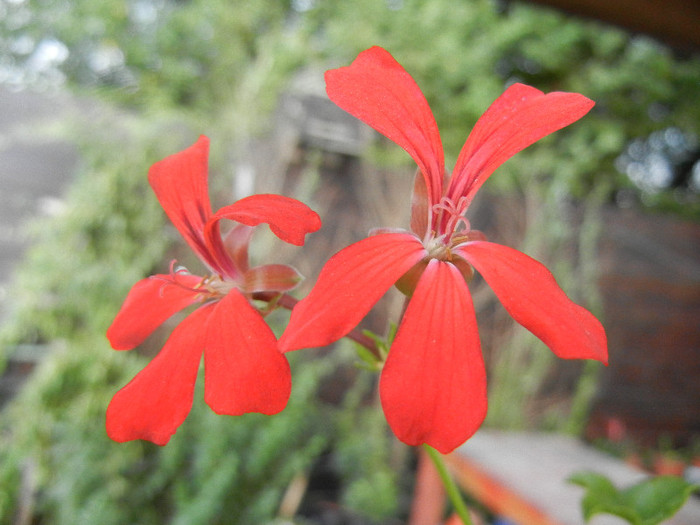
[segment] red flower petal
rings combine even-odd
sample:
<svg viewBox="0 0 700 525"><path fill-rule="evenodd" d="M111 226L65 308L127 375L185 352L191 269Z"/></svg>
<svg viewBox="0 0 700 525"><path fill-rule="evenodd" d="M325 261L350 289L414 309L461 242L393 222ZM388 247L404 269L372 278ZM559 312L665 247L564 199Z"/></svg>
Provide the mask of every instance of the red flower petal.
<svg viewBox="0 0 700 525"><path fill-rule="evenodd" d="M431 204L427 187L425 183L425 179L420 172L417 172L414 179L414 184L411 199L411 205L410 228L419 238L423 239L428 231L430 224L432 213Z"/></svg>
<svg viewBox="0 0 700 525"><path fill-rule="evenodd" d="M124 387L115 394L107 409L106 430L110 438L119 442L141 439L150 441L158 445L165 445L185 419L191 409L197 374L202 353L207 321L212 306L205 306L195 311L177 326L158 355Z"/></svg>
<svg viewBox="0 0 700 525"><path fill-rule="evenodd" d="M333 256L323 268L314 287L309 294L294 307L290 321L278 343L283 352L304 348L328 345L344 336L354 328L388 289L406 272L426 255L425 249L415 236L405 233L386 233L367 238L345 248Z"/></svg>
<svg viewBox="0 0 700 525"><path fill-rule="evenodd" d="M545 136L570 124L584 116L593 107L594 102L580 94L559 92L553 92L546 95L537 89L521 84L514 84L507 89L489 108L476 123L460 153L446 194L456 203L461 196L466 196L471 200L478 189L498 166L517 153Z"/></svg>
<svg viewBox="0 0 700 525"><path fill-rule="evenodd" d="M279 195L267 194L260 194L246 197L230 205L220 209L211 219L207 225L207 239L210 243L216 239L218 234L213 230L220 219L229 219L250 226L255 226L262 223L269 224L271 231L285 242L300 246L304 244L306 234L317 231L321 226L321 221L318 215L306 205L298 200Z"/></svg>
<svg viewBox="0 0 700 525"><path fill-rule="evenodd" d="M204 237L204 227L212 213L207 186L209 141L207 137L201 136L194 145L180 152L170 156L154 164L149 171L149 182L168 217L200 259L215 271L219 269L206 244Z"/></svg>
<svg viewBox="0 0 700 525"><path fill-rule="evenodd" d="M444 454L449 453L473 435L482 423L487 410L486 376L472 300L464 278L452 264L432 259L425 270L409 303L382 372L379 385L382 404L389 425L400 440L414 446L426 443Z"/></svg>
<svg viewBox="0 0 700 525"><path fill-rule="evenodd" d="M223 241L227 253L235 268L242 274L246 272L249 268L248 248L255 227L253 227L242 224L236 224L224 237Z"/></svg>
<svg viewBox="0 0 700 525"><path fill-rule="evenodd" d="M137 282L130 290L121 308L108 330L106 336L115 350L129 350L141 344L154 330L175 313L196 302L201 294L193 289L201 282L202 278L194 275L184 274L174 275L155 275Z"/></svg>
<svg viewBox="0 0 700 525"><path fill-rule="evenodd" d="M238 415L251 412L276 414L285 408L291 391L291 373L287 359L278 351L276 338L259 313L252 307L241 293L234 289L216 304L208 325L205 353L205 401L217 414Z"/></svg>
<svg viewBox="0 0 700 525"><path fill-rule="evenodd" d="M540 339L560 358L595 359L607 364L607 340L603 326L590 312L570 300L556 282L549 270L539 262L516 250L505 246L488 242L470 242L453 250L474 266L488 283L511 316Z"/></svg>
<svg viewBox="0 0 700 525"><path fill-rule="evenodd" d="M409 153L425 176L432 202L439 202L442 195L442 178L444 171L444 158L442 145L437 125L426 99L413 79L404 69L386 50L375 46L359 54L350 66L327 71L325 77L328 97L338 106L361 120L396 143Z"/></svg>

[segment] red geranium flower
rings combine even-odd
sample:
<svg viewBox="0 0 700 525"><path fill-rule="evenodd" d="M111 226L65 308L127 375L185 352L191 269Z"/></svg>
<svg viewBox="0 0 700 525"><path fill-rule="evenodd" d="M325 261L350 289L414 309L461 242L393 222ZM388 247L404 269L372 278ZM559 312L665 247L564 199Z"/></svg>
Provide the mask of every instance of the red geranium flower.
<svg viewBox="0 0 700 525"><path fill-rule="evenodd" d="M294 308L288 327L279 342L282 351L329 344L348 333L394 283L411 297L380 377L380 397L388 422L399 439L412 446L426 443L446 454L467 440L480 426L487 411L486 380L473 304L467 285L474 268L483 276L513 318L545 342L558 357L608 360L605 330L591 313L570 301L544 266L519 251L486 241L482 233L472 230L464 215L477 190L500 164L537 140L583 117L595 103L579 94L555 92L546 95L536 89L518 83L509 87L477 122L462 149L450 178L446 178L441 140L432 112L416 83L386 50L375 47L361 53L350 66L326 72L327 92L332 101L404 148L419 166L412 203L411 232L383 230L340 251L327 262L310 294Z"/></svg>
<svg viewBox="0 0 700 525"><path fill-rule="evenodd" d="M321 224L318 215L301 202L279 195L252 195L212 213L208 194L207 177L209 141L203 135L194 145L153 165L149 172L149 182L169 218L211 273L208 277L195 276L184 269L171 269L171 273L152 276L135 283L107 333L112 348L128 351L140 344L170 316L194 303L202 304L177 326L157 356L130 382L115 395L108 407L106 426L109 437L120 442L142 438L164 446L190 412L198 369L203 353L205 364L205 400L215 413L233 415L254 412L274 415L285 407L291 391L291 379L288 361L278 349L276 338L250 300L253 294L260 292L280 293L292 289L301 278L294 268L284 265L267 265L250 268L248 264L248 245L255 224L267 223L279 239L302 246L305 234L318 230ZM222 238L219 223L224 218L238 223Z"/></svg>

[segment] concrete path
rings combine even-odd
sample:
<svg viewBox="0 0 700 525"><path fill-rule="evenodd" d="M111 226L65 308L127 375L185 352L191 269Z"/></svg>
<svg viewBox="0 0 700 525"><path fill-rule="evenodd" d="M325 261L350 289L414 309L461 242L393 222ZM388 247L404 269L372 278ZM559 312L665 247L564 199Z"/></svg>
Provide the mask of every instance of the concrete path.
<svg viewBox="0 0 700 525"><path fill-rule="evenodd" d="M447 463L464 489L496 513L505 517L516 525L583 525L580 504L584 489L566 481L574 472L593 471L604 475L620 488L639 482L647 477L644 473L629 466L570 437L551 434L501 432L482 429L447 458ZM700 500L692 497L672 519L663 522L669 525L696 525L700 523ZM592 518L588 525L623 525L624 521L612 515L600 514Z"/></svg>
<svg viewBox="0 0 700 525"><path fill-rule="evenodd" d="M67 119L76 115L83 109L75 100L65 94L40 94L29 91L11 92L0 86L0 323L7 312L11 301L9 284L30 242L28 223L40 215L54 215L62 209L63 203L62 198L75 171L78 159L76 148L66 139L60 138L61 126Z"/></svg>

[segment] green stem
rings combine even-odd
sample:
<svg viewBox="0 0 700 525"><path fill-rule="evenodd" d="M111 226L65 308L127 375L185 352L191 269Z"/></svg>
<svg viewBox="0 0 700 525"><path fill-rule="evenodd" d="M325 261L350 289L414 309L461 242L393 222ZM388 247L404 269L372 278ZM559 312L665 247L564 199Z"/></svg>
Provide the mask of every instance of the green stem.
<svg viewBox="0 0 700 525"><path fill-rule="evenodd" d="M454 508L454 510L461 520L464 525L472 525L472 521L467 507L462 497L458 488L450 475L444 462L441 454L433 448L428 445L424 444L423 447L426 451L433 462L438 472L444 486L447 494Z"/></svg>

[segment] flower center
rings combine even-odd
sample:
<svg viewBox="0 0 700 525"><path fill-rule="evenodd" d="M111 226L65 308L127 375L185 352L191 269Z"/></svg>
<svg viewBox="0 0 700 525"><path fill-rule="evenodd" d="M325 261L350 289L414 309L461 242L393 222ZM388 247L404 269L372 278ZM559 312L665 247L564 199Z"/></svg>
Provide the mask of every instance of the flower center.
<svg viewBox="0 0 700 525"><path fill-rule="evenodd" d="M469 222L462 218L465 228L433 237L424 242L424 246L427 251L428 255L404 274L396 283L396 287L407 296L411 296L430 259L435 259L450 263L459 271L468 284L474 276L474 270L468 262L457 254L453 253L453 248L462 243L475 239L482 239L486 237L480 232L469 230ZM455 227L461 222L457 220Z"/></svg>
<svg viewBox="0 0 700 525"><path fill-rule="evenodd" d="M202 282L202 287L209 291L212 295L219 296L223 296L229 293L232 289L237 288L236 284L230 281L223 280L220 276L211 275L205 278Z"/></svg>
<svg viewBox="0 0 700 525"><path fill-rule="evenodd" d="M430 239L425 243L425 247L428 252L428 258L446 261L451 260L452 255L450 249L451 245L446 242L448 236L445 234Z"/></svg>

